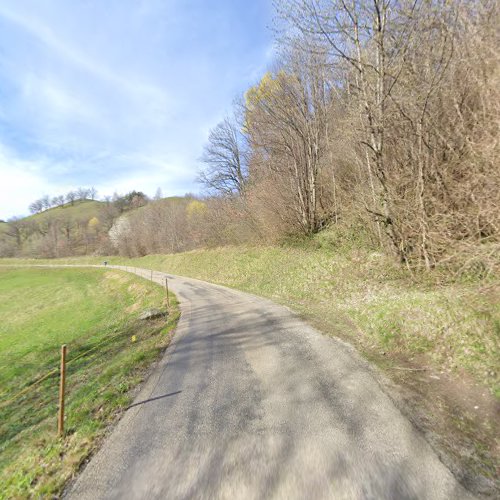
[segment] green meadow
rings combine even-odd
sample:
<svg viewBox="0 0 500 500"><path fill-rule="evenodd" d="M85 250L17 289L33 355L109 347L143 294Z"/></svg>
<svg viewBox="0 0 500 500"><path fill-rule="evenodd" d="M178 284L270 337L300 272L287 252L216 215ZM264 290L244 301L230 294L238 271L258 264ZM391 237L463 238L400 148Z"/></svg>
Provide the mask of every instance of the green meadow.
<svg viewBox="0 0 500 500"><path fill-rule="evenodd" d="M97 447L108 426L114 422L132 399L131 390L143 380L151 364L167 346L178 317L176 299L171 296L171 311L167 319L141 321L137 318L142 310L149 307L165 308L165 291L159 286L123 272L97 269L4 268L0 268L0 485L0 498L52 497L60 494L64 485L76 472L84 461ZM63 439L56 437L60 348L65 343L68 350L65 434Z"/></svg>

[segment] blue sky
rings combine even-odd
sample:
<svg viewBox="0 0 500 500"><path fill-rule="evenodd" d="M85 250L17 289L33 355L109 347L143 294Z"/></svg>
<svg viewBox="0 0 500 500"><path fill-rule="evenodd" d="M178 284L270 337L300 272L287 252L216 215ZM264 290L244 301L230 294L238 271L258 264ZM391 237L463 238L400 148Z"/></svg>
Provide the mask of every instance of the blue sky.
<svg viewBox="0 0 500 500"><path fill-rule="evenodd" d="M138 189L152 195L159 186L165 195L199 191L200 187L194 182L202 149L211 128L230 111L232 101L263 75L273 56L271 0L4 0L0 5L0 219L27 212L28 203L45 194L58 195L80 186L95 186L101 195Z"/></svg>

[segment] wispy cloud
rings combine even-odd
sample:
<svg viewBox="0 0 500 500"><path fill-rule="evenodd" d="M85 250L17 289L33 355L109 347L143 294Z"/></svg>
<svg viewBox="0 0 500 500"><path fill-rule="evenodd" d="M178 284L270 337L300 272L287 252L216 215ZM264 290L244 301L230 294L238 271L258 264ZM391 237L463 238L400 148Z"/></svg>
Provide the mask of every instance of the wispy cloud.
<svg viewBox="0 0 500 500"><path fill-rule="evenodd" d="M0 218L24 212L31 200L45 193L55 194L78 185L96 185L102 193L139 188L152 194L159 185L164 193L179 194L198 189L194 183L199 157L209 129L229 110L234 97L259 78L271 56L271 33L266 29L270 14L268 0L220 0L216 2L178 0L138 2L134 0L99 2L52 0L18 0L0 3L0 195L4 201L0 207Z"/></svg>
<svg viewBox="0 0 500 500"><path fill-rule="evenodd" d="M35 37L68 63L76 66L93 76L113 85L119 90L125 91L131 94L137 94L144 97L156 99L162 101L165 99L166 95L163 89L143 82L138 81L129 75L122 75L101 64L96 60L88 57L82 52L75 47L67 40L60 40L51 28L24 11L22 15L14 11L5 4L0 4L0 16L24 29L31 35Z"/></svg>

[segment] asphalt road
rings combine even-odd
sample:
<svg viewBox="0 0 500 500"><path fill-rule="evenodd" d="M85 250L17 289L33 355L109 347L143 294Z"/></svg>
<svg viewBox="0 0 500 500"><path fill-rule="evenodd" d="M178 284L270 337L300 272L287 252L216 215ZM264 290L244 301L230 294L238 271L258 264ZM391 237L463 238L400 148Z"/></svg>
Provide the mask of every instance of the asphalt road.
<svg viewBox="0 0 500 500"><path fill-rule="evenodd" d="M370 368L348 345L320 334L286 308L254 296L195 280L169 275L169 285L181 302L182 316L173 342L131 407L67 493L70 499L177 499L200 498L251 499L453 499L470 498L420 434L399 411L380 387ZM165 274L155 272L154 279L163 283ZM148 278L150 271L138 271Z"/></svg>

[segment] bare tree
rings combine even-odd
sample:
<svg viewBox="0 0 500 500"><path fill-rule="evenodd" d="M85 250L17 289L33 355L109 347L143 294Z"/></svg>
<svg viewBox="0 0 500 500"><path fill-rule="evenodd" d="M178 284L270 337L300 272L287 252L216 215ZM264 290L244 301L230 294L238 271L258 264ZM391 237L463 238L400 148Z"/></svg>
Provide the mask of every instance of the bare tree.
<svg viewBox="0 0 500 500"><path fill-rule="evenodd" d="M64 195L59 195L54 198L56 206L63 206L65 202L65 198Z"/></svg>
<svg viewBox="0 0 500 500"><path fill-rule="evenodd" d="M66 201L72 205L74 205L75 198L76 200L77 198L77 194L73 191L71 191L66 194Z"/></svg>
<svg viewBox="0 0 500 500"><path fill-rule="evenodd" d="M48 195L44 195L40 200L43 208L45 210L49 209L51 206L50 198Z"/></svg>
<svg viewBox="0 0 500 500"><path fill-rule="evenodd" d="M80 187L80 188L77 189L76 194L76 199L83 201L84 200L88 198L89 194L89 189Z"/></svg>
<svg viewBox="0 0 500 500"><path fill-rule="evenodd" d="M7 228L5 232L6 236L12 238L15 242L17 249L20 250L22 245L23 239L23 235L25 224L22 218L18 217L13 217L7 221L8 223Z"/></svg>
<svg viewBox="0 0 500 500"><path fill-rule="evenodd" d="M198 180L210 191L214 193L231 196L235 194L243 195L248 176L247 165L246 139L239 126L234 119L226 118L211 131L202 158L206 166L199 174Z"/></svg>
<svg viewBox="0 0 500 500"><path fill-rule="evenodd" d="M257 154L253 155L251 173L262 179L268 177L273 186L279 185L282 201L281 213L283 217L293 216L298 227L307 234L315 233L323 226L326 213L321 211L321 198L324 193L319 183L322 170L325 165L328 125L328 111L331 99L330 95L332 84L328 77L321 55L311 53L307 54L292 50L286 57L282 68L274 75L266 75L258 86L247 91L247 125L252 146ZM276 210L280 206L275 204Z"/></svg>
<svg viewBox="0 0 500 500"><path fill-rule="evenodd" d="M32 214L35 214L41 212L43 209L43 203L41 199L37 200L36 200L29 205L29 209Z"/></svg>

